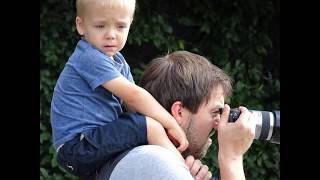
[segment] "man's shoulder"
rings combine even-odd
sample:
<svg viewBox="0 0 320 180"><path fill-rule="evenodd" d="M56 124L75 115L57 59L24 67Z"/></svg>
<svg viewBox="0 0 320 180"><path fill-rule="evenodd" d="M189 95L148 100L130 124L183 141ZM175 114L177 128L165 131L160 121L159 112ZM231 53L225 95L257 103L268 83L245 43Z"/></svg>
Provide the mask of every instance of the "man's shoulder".
<svg viewBox="0 0 320 180"><path fill-rule="evenodd" d="M115 179L128 179L129 176L131 180L132 179L192 179L188 169L184 162L180 161L178 157L176 157L174 153L162 147L154 145L145 145L134 148L119 162L110 176L110 180Z"/></svg>
<svg viewBox="0 0 320 180"><path fill-rule="evenodd" d="M172 152L167 149L157 145L141 145L143 146L139 146L132 149L129 154L133 155L134 156L141 156L139 155L147 156L145 155L150 156L150 158L163 159L158 157L163 157L165 154L165 158L173 157L171 158L178 160L179 160Z"/></svg>
<svg viewBox="0 0 320 180"><path fill-rule="evenodd" d="M125 162L129 162L130 164L141 163L146 163L146 164L150 163L155 164L153 163L159 164L164 163L168 163L168 162L176 164L184 164L170 151L160 146L154 145L144 145L133 148L121 161Z"/></svg>

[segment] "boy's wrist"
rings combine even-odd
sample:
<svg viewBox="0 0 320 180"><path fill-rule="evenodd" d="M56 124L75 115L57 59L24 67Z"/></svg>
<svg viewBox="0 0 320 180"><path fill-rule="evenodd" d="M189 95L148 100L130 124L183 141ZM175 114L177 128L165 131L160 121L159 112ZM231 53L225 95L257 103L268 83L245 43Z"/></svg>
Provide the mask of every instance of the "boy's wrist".
<svg viewBox="0 0 320 180"><path fill-rule="evenodd" d="M170 121L166 121L167 125L167 127L163 126L168 129L173 129L180 128L180 127L178 123L174 118L174 117L170 115L169 120Z"/></svg>

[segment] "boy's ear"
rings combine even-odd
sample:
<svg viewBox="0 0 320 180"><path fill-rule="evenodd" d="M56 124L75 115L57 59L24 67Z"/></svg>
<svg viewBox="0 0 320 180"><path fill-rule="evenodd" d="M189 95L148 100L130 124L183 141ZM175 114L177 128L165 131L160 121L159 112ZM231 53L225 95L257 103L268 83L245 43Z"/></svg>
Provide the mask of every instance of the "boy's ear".
<svg viewBox="0 0 320 180"><path fill-rule="evenodd" d="M82 37L84 33L83 23L83 20L78 16L76 18L76 27L78 32Z"/></svg>

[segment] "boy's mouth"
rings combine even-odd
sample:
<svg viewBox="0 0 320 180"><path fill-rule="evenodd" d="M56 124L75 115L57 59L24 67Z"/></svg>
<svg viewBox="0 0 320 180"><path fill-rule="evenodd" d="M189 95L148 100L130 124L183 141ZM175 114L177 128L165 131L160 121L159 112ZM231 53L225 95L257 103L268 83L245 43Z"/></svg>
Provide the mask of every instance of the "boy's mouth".
<svg viewBox="0 0 320 180"><path fill-rule="evenodd" d="M104 49L108 51L115 50L113 49L117 46L110 45L107 45L103 46Z"/></svg>

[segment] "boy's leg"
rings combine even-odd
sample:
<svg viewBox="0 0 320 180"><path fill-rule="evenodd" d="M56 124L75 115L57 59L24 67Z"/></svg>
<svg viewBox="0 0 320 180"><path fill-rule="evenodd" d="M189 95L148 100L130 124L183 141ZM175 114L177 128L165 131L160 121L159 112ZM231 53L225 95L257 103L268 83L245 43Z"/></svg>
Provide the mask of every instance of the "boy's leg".
<svg viewBox="0 0 320 180"><path fill-rule="evenodd" d="M64 144L59 150L57 159L60 164L71 173L81 177L93 175L99 168L111 158L123 151L136 146L147 144L147 133L145 116L130 113L132 114L124 114L114 121L103 126L95 128L78 135L73 139ZM80 138L82 134L84 138Z"/></svg>

